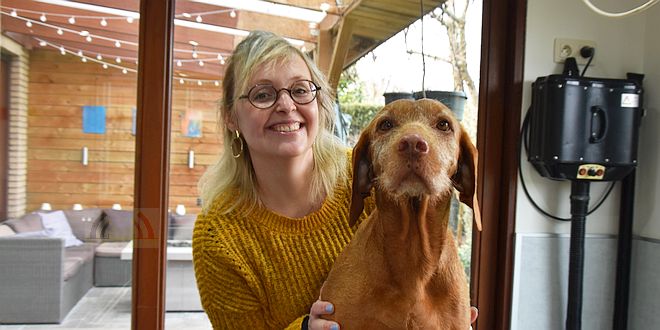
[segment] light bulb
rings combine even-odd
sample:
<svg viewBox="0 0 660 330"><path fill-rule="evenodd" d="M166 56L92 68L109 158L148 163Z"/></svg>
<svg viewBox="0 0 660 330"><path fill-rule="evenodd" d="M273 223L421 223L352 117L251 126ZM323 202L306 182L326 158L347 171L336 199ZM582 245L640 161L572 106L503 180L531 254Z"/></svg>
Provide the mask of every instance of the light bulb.
<svg viewBox="0 0 660 330"><path fill-rule="evenodd" d="M330 5L327 3L322 3L320 6L321 11L325 12L330 9Z"/></svg>
<svg viewBox="0 0 660 330"><path fill-rule="evenodd" d="M83 62L87 62L87 58L86 57L82 57L81 60Z"/></svg>
<svg viewBox="0 0 660 330"><path fill-rule="evenodd" d="M201 86L202 85L202 81L200 80L198 80L198 85Z"/></svg>
<svg viewBox="0 0 660 330"><path fill-rule="evenodd" d="M47 46L47 43L45 41L41 40L39 43L40 46L43 47Z"/></svg>
<svg viewBox="0 0 660 330"><path fill-rule="evenodd" d="M201 16L199 14L196 18L196 22L201 23L203 20Z"/></svg>
<svg viewBox="0 0 660 330"><path fill-rule="evenodd" d="M115 61L117 62L115 63L121 63L122 61L123 60L119 57L117 57Z"/></svg>
<svg viewBox="0 0 660 330"><path fill-rule="evenodd" d="M65 47L60 46L60 53L63 55L67 54L66 53L65 49L63 48Z"/></svg>
<svg viewBox="0 0 660 330"><path fill-rule="evenodd" d="M81 30L79 33L79 35L84 37L89 35L89 31L85 30Z"/></svg>
<svg viewBox="0 0 660 330"><path fill-rule="evenodd" d="M219 86L219 82L218 81L214 81L214 85L217 86Z"/></svg>
<svg viewBox="0 0 660 330"><path fill-rule="evenodd" d="M64 32L63 31L61 28L58 28L56 33L59 35L63 35Z"/></svg>
<svg viewBox="0 0 660 330"><path fill-rule="evenodd" d="M116 48L117 46L118 48L122 46L121 45L120 41L117 40L117 42L116 40L114 44Z"/></svg>
<svg viewBox="0 0 660 330"><path fill-rule="evenodd" d="M230 17L233 18L235 18L237 16L235 11L233 9L230 13Z"/></svg>
<svg viewBox="0 0 660 330"><path fill-rule="evenodd" d="M199 64L200 67L205 65L204 64L204 63L201 59L198 64Z"/></svg>
<svg viewBox="0 0 660 330"><path fill-rule="evenodd" d="M26 25L28 28L32 27L32 22L31 21L27 21L26 24Z"/></svg>
<svg viewBox="0 0 660 330"><path fill-rule="evenodd" d="M132 17L127 17L126 20L128 23L132 23L134 22L134 18Z"/></svg>
<svg viewBox="0 0 660 330"><path fill-rule="evenodd" d="M76 22L75 16L74 18L73 16L69 18L68 21L70 24L75 24Z"/></svg>
<svg viewBox="0 0 660 330"><path fill-rule="evenodd" d="M80 49L77 53L78 56L82 57L83 55L83 53Z"/></svg>
<svg viewBox="0 0 660 330"><path fill-rule="evenodd" d="M45 14L42 13L39 19L41 20L39 21L46 22L47 20L47 16L46 18Z"/></svg>
<svg viewBox="0 0 660 330"><path fill-rule="evenodd" d="M182 79L179 80L180 84L184 84L184 79L180 78Z"/></svg>
<svg viewBox="0 0 660 330"><path fill-rule="evenodd" d="M178 59L176 64L179 68L180 67L182 66L182 62L179 60Z"/></svg>
<svg viewBox="0 0 660 330"><path fill-rule="evenodd" d="M100 25L105 27L108 24L105 18L102 18L101 22L100 20Z"/></svg>
<svg viewBox="0 0 660 330"><path fill-rule="evenodd" d="M92 42L92 37L88 35L86 38L87 43L88 42Z"/></svg>
<svg viewBox="0 0 660 330"><path fill-rule="evenodd" d="M198 58L198 54L194 49L192 53L192 58L194 58L194 59Z"/></svg>
<svg viewBox="0 0 660 330"><path fill-rule="evenodd" d="M100 61L101 60L103 60L103 58L101 54L97 54L96 59Z"/></svg>
<svg viewBox="0 0 660 330"><path fill-rule="evenodd" d="M190 18L192 17L190 13L185 12L181 14L183 15L182 16L186 18Z"/></svg>
<svg viewBox="0 0 660 330"><path fill-rule="evenodd" d="M16 10L14 9L13 8L10 14L12 17L17 17L18 15Z"/></svg>
<svg viewBox="0 0 660 330"><path fill-rule="evenodd" d="M220 62L223 66L225 64L225 60L223 59L222 58Z"/></svg>
<svg viewBox="0 0 660 330"><path fill-rule="evenodd" d="M128 70L127 72L127 69L123 68L125 69L122 69L122 73L124 74L127 74Z"/></svg>
<svg viewBox="0 0 660 330"><path fill-rule="evenodd" d="M103 65L104 70L105 69L109 68L108 67L108 66L105 62Z"/></svg>

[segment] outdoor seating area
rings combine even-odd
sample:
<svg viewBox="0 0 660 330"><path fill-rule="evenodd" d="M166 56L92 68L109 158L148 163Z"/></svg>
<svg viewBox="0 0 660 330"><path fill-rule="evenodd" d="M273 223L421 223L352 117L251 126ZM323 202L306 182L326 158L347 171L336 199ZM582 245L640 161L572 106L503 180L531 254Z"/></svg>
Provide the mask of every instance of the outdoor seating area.
<svg viewBox="0 0 660 330"><path fill-rule="evenodd" d="M133 211L93 208L82 210L61 210L29 213L20 218L4 221L0 227L0 280L3 284L3 293L0 297L0 324L60 323L77 303L94 287L130 287L132 272ZM193 273L191 243L195 215L169 214L169 238L175 246L173 252L177 255L168 265L168 311L202 311Z"/></svg>

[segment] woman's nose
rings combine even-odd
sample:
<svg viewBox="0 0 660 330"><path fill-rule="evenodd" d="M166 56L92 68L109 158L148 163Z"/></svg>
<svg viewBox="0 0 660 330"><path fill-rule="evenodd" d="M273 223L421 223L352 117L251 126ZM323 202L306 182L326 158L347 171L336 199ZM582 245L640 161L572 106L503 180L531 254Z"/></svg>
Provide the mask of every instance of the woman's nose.
<svg viewBox="0 0 660 330"><path fill-rule="evenodd" d="M295 110L296 105L291 96L287 90L284 89L279 91L277 97L275 110L278 111L284 111L289 112Z"/></svg>

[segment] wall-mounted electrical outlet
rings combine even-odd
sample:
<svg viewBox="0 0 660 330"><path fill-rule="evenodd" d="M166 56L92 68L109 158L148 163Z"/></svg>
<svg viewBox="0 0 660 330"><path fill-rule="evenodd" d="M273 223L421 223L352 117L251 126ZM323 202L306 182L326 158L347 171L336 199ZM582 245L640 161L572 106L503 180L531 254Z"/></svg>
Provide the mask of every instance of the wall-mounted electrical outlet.
<svg viewBox="0 0 660 330"><path fill-rule="evenodd" d="M566 58L571 57L575 57L577 64L581 64L583 65L587 63L588 59L580 55L580 48L587 46L596 48L596 44L594 41L588 40L569 39L561 38L556 38L554 42L554 63L564 63ZM593 61L590 65L594 65Z"/></svg>

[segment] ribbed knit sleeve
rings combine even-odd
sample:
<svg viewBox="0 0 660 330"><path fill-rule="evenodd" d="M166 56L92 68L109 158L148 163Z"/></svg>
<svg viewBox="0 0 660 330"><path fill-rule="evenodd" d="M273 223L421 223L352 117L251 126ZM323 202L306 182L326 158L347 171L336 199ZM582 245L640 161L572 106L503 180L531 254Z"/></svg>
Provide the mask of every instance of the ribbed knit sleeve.
<svg viewBox="0 0 660 330"><path fill-rule="evenodd" d="M198 288L203 306L215 329L300 329L302 318L308 313L312 303L318 298L320 288L337 256L353 235L354 229L349 227L347 218L350 199L350 181L340 183L333 195L327 198L319 210L301 219L288 218L263 209L258 209L247 216L244 209L238 208L228 214L221 213L232 194L225 194L219 197L209 209L197 218L193 235L193 259Z"/></svg>

